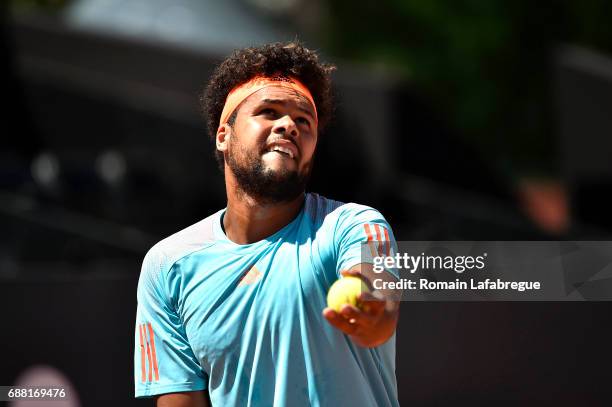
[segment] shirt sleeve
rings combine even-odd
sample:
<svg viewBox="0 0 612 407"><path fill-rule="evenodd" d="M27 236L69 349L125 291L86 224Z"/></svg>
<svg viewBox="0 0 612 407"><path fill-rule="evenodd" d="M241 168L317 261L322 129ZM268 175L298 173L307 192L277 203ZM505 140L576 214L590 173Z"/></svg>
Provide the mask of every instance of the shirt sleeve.
<svg viewBox="0 0 612 407"><path fill-rule="evenodd" d="M170 294L175 290L169 277L169 268L163 254L154 247L145 256L138 285L137 294L138 303L136 320L134 365L135 397L145 397L167 393L204 390L207 386L207 377L194 354L187 338L181 319L177 313Z"/></svg>
<svg viewBox="0 0 612 407"><path fill-rule="evenodd" d="M334 235L336 240L334 245L337 249L337 264L336 273L340 278L340 272L361 263L375 264L375 257L393 256L397 251L397 244L390 226L381 213L375 209L361 205L351 204L346 206L343 212L339 217ZM390 273L399 278L398 270L394 269L385 269Z"/></svg>

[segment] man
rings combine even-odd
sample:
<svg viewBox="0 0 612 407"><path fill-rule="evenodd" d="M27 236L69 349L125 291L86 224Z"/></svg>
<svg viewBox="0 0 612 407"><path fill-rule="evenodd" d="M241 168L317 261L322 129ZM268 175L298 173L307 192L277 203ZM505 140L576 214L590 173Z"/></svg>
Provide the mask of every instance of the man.
<svg viewBox="0 0 612 407"><path fill-rule="evenodd" d="M333 281L350 274L368 281L373 279L372 264L362 261L362 243L376 244L377 249L395 247L391 229L378 211L358 204L343 204L305 191L320 130L328 121L332 111L330 74L335 67L319 62L317 54L295 42L238 50L215 70L204 95L205 113L225 178L228 207L156 244L145 257L139 283L135 359L136 397L157 396L159 406L398 406L394 362L398 303L378 292L361 294L364 310L345 304L339 313L326 307L326 294ZM383 278L395 278L385 271Z"/></svg>

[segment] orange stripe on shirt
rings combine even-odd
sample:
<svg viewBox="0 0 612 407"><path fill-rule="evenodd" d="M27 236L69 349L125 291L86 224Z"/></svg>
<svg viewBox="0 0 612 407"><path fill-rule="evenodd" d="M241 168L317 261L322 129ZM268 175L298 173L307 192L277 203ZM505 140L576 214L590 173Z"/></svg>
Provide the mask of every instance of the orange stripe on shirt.
<svg viewBox="0 0 612 407"><path fill-rule="evenodd" d="M156 355L156 350L155 346L154 333L152 328L151 323L147 323L149 331L151 345L152 351L153 366L155 378L155 382L159 380L158 365Z"/></svg>
<svg viewBox="0 0 612 407"><path fill-rule="evenodd" d="M147 354L148 362L148 381L152 383L152 359L149 339L147 334L146 327L147 326L143 325L143 329L145 333L146 345Z"/></svg>
<svg viewBox="0 0 612 407"><path fill-rule="evenodd" d="M386 251L386 255L389 256L391 255L391 243L388 231L386 228L383 228L385 236L386 244L387 244Z"/></svg>
<svg viewBox="0 0 612 407"><path fill-rule="evenodd" d="M145 382L146 380L145 365L145 352L144 348L143 331L143 327L142 325L138 325L140 341L140 345L141 365L141 382Z"/></svg>
<svg viewBox="0 0 612 407"><path fill-rule="evenodd" d="M384 244L383 240L381 236L380 227L378 224L374 224L374 228L376 232L377 243L378 247L378 255L381 256L383 255L383 251L382 246Z"/></svg>
<svg viewBox="0 0 612 407"><path fill-rule="evenodd" d="M364 224L364 227L366 235L368 239L368 245L370 248L371 255L374 257L376 256L376 251L374 246L373 248L373 241L372 243L373 237L369 224Z"/></svg>
<svg viewBox="0 0 612 407"><path fill-rule="evenodd" d="M390 248L389 236L385 227L383 226L379 226L379 227L381 231L381 238L382 242L381 247L379 251L381 256L384 254L385 256L389 256L389 246Z"/></svg>
<svg viewBox="0 0 612 407"><path fill-rule="evenodd" d="M369 224L364 224L364 228L369 242L370 241L372 240L372 235Z"/></svg>

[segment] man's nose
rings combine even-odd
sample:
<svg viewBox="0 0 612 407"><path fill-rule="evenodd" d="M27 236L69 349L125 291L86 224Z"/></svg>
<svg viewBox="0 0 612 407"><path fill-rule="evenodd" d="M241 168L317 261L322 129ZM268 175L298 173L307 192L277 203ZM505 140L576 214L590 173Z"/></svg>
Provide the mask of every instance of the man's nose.
<svg viewBox="0 0 612 407"><path fill-rule="evenodd" d="M286 115L276 120L273 128L273 132L277 133L281 133L289 135L295 138L299 133L296 125L292 118L288 115Z"/></svg>

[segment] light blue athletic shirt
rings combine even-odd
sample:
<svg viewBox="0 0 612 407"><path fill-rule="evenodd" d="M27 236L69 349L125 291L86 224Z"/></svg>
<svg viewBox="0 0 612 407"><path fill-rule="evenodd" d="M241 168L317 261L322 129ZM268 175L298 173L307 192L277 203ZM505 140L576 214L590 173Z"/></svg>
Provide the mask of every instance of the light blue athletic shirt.
<svg viewBox="0 0 612 407"><path fill-rule="evenodd" d="M365 348L354 344L350 338L331 326L322 315L329 287L340 275L340 271L361 263L361 243L371 240L386 241L386 247L396 247L390 227L379 212L366 206L329 200L316 194L307 194L304 207L293 221L266 239L252 244L238 245L229 240L221 227L223 210L159 242L146 255L139 280L135 356L135 392L137 397L208 389L213 406L364 406L371 407L398 406L395 372L395 336L378 348Z"/></svg>

